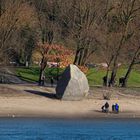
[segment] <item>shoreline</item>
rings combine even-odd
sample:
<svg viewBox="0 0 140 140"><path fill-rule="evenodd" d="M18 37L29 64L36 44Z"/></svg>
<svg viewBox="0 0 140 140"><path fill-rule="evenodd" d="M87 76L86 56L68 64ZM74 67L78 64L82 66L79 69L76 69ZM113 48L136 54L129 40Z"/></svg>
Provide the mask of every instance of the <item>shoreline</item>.
<svg viewBox="0 0 140 140"><path fill-rule="evenodd" d="M55 92L54 88L44 87L39 87L35 85L10 85L6 84L4 85L0 85L0 118L38 118L53 119L74 120L82 120L113 119L140 119L140 96L135 96L125 95L117 91L117 92L112 90L110 91L102 89L97 90L93 90L93 96L92 94L87 98L80 101L67 101L59 100L52 98ZM119 103L120 107L120 112L117 114L111 112L111 105L116 102ZM101 110L101 106L107 101L108 101L110 105L110 112L108 113L103 113ZM113 93L112 96L111 100L103 100L102 97L104 92L109 92Z"/></svg>
<svg viewBox="0 0 140 140"><path fill-rule="evenodd" d="M20 113L8 114L9 115L5 114L0 114L0 119L3 118L25 118L40 119L38 118L44 119L48 119L53 120L57 119L70 120L112 120L110 119L117 120L115 119L119 120L123 120L121 119L126 120L126 119L130 120L132 119L140 120L140 113L136 114L133 112L129 113L131 112L120 112L117 114L111 112L107 113L100 112L100 113L93 112L93 113L82 114L78 114L78 113L74 115L74 114L69 115L71 114L62 113L64 114L60 113L62 114L56 113L52 114L46 113L47 114L42 113L38 114L39 113L33 114L32 114L28 112L29 113L18 114Z"/></svg>
<svg viewBox="0 0 140 140"><path fill-rule="evenodd" d="M68 121L66 120L70 121L68 120L72 121L70 120L86 121L90 121L103 120L136 120L140 121L140 116L136 117L128 116L114 117L110 116L112 117L108 116L104 117L105 116L96 117L98 116L94 117L96 116L92 117L86 117L88 116L84 117L74 116L69 117L65 116L61 117L63 116L59 117L61 116L57 117L59 116L37 116L33 115L33 116L24 115L22 116L13 116L15 117L11 116L0 116L0 119L32 119L30 120L35 119L37 120L38 119L54 120L64 120Z"/></svg>

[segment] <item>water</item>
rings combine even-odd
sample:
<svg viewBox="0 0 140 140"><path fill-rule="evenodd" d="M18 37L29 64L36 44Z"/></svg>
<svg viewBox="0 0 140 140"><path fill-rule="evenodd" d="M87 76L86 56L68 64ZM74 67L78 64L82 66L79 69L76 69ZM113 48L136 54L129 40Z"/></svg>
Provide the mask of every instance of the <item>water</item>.
<svg viewBox="0 0 140 140"><path fill-rule="evenodd" d="M140 120L88 120L90 121L84 120L79 121L77 120L58 120L38 119L19 119L15 118L11 119L5 119L0 119L0 140L140 140Z"/></svg>

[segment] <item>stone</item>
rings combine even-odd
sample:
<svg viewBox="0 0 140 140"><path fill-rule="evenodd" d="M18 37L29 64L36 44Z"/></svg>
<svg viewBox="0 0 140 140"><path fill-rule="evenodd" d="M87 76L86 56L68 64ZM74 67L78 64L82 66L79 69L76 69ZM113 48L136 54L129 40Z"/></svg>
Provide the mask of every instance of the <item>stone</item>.
<svg viewBox="0 0 140 140"><path fill-rule="evenodd" d="M85 75L76 65L70 64L65 70L62 75L59 81L58 82L56 89L56 96L58 99L67 100L80 100L84 98L84 97L88 95L89 88L88 81Z"/></svg>

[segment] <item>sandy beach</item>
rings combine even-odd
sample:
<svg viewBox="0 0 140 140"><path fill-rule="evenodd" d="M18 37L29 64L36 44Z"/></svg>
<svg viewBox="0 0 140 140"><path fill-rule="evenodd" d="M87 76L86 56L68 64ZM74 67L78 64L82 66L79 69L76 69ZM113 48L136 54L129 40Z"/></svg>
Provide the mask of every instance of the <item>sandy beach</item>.
<svg viewBox="0 0 140 140"><path fill-rule="evenodd" d="M94 87L91 91L90 89L90 95L81 101L68 101L58 100L54 98L55 90L55 88L47 87L40 87L36 85L29 85L31 84L25 85L14 85L10 84L10 85L3 84L1 85L0 86L0 117L35 117L56 118L60 118L71 119L75 118L80 119L87 119L108 118L140 118L140 97L139 92L129 94L125 94L122 92L118 90L117 91L112 89L98 89L94 90ZM101 111L101 107L106 101L107 100L103 100L103 95L105 92L109 92L113 95L111 95L111 99L109 100L108 101L110 105L110 109L109 113L102 113ZM117 102L120 106L120 110L119 114L112 113L111 109L111 105Z"/></svg>

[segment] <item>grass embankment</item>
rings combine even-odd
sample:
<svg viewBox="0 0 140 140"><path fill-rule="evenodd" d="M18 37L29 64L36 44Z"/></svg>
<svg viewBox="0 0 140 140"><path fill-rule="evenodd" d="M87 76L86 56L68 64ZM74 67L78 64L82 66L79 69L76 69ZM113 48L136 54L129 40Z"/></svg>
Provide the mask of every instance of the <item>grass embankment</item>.
<svg viewBox="0 0 140 140"><path fill-rule="evenodd" d="M87 74L87 76L89 83L91 86L94 85L102 85L103 81L102 80L103 76L104 76L106 75L106 71L102 69L101 69L93 68L95 69L90 69ZM131 73L131 74L128 81L128 86L131 87L140 87L140 72L136 70L133 70ZM128 69L122 68L118 70L116 78L117 82L116 84L118 85L119 78L125 75L125 74L127 70Z"/></svg>
<svg viewBox="0 0 140 140"><path fill-rule="evenodd" d="M37 82L39 78L39 68L37 67L31 67L29 68L17 68L16 70L16 74L21 77L20 78L29 82ZM98 85L102 85L102 79L104 75L105 77L106 72L105 70L96 68L93 68L88 71L87 76L90 86ZM128 86L131 87L140 87L140 72L136 71L138 70L133 70L129 78L128 82ZM58 69L56 68L46 68L45 72L46 76L46 79L48 79L48 81L51 76L57 77ZM126 72L126 69L122 68L123 69L119 69L117 75L116 80L117 78L117 84L118 86L118 81L119 77L123 76ZM59 69L59 74L61 74L63 70L64 69Z"/></svg>
<svg viewBox="0 0 140 140"><path fill-rule="evenodd" d="M28 68L22 67L24 68L16 68L16 72L17 76L18 76L23 80L30 82L38 82L39 78L39 70L40 72L39 67L32 67ZM61 72L62 74L63 69L51 68L46 68L45 70L46 80L50 80L48 79L53 76L55 79Z"/></svg>

